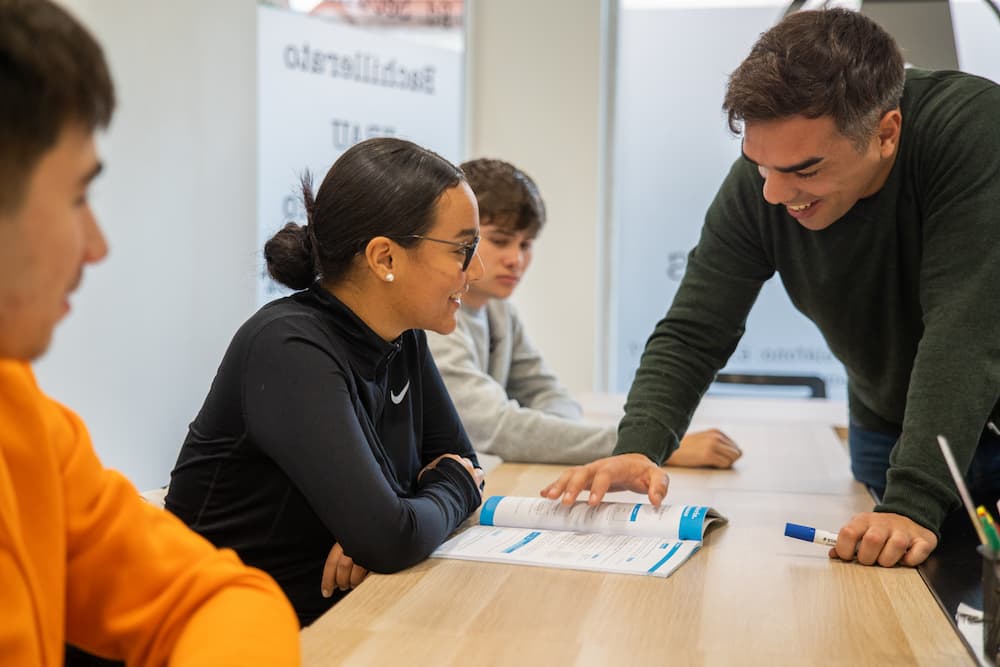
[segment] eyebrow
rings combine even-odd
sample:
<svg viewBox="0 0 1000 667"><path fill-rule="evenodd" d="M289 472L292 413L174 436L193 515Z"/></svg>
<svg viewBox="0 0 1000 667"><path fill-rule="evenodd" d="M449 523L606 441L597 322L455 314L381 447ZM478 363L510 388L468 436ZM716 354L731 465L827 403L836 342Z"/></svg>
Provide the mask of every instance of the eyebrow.
<svg viewBox="0 0 1000 667"><path fill-rule="evenodd" d="M785 166L777 166L772 169L784 173L792 173L801 171L813 166L823 161L825 158L817 156L813 156L793 165ZM750 158L741 147L741 154L744 160L756 166L760 166L757 162Z"/></svg>
<svg viewBox="0 0 1000 667"><path fill-rule="evenodd" d="M458 238L466 238L473 239L479 236L480 230L476 228L469 228L460 231L456 236Z"/></svg>

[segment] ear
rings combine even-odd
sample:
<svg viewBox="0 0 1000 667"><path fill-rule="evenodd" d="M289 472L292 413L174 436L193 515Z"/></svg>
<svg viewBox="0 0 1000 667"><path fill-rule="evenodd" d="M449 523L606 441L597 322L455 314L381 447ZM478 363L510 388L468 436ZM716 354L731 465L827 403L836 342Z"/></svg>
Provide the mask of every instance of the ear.
<svg viewBox="0 0 1000 667"><path fill-rule="evenodd" d="M365 256L368 267L379 280L389 282L394 279L387 277L394 274L399 264L393 256L400 247L384 235L371 239L365 249Z"/></svg>
<svg viewBox="0 0 1000 667"><path fill-rule="evenodd" d="M880 147L880 153L882 158L888 158L895 154L900 135L902 118L900 110L896 108L885 113L879 122L878 132L878 136Z"/></svg>

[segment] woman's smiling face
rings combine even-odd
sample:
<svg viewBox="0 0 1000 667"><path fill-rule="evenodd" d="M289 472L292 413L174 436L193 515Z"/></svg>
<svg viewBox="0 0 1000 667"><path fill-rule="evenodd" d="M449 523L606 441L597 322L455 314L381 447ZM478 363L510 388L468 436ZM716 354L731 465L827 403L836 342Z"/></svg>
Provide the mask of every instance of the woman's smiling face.
<svg viewBox="0 0 1000 667"><path fill-rule="evenodd" d="M476 252L464 271L466 249L479 235L478 204L468 185L463 182L444 191L435 205L434 224L417 244L405 250L406 263L399 270L396 286L403 298L397 306L405 319L404 328L427 329L443 334L452 332L457 324L457 312L470 283L483 277L483 263Z"/></svg>

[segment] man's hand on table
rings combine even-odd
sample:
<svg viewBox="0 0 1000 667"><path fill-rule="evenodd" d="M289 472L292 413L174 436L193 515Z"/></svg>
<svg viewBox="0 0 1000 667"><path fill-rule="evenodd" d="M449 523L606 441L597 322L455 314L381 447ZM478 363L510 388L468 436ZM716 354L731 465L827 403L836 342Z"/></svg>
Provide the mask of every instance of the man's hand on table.
<svg viewBox="0 0 1000 667"><path fill-rule="evenodd" d="M829 556L847 561L856 560L865 565L879 565L890 568L898 563L912 567L921 564L937 546L938 541L934 533L906 517L898 514L869 512L856 515L840 529L836 546L830 549Z"/></svg>
<svg viewBox="0 0 1000 667"><path fill-rule="evenodd" d="M563 472L558 479L541 490L541 496L554 500L561 499L562 503L568 505L573 503L580 492L586 489L591 490L587 503L596 506L607 492L625 490L647 494L653 506L659 506L666 495L669 482L668 476L658 465L642 454L631 453L602 458L585 465L572 467Z"/></svg>

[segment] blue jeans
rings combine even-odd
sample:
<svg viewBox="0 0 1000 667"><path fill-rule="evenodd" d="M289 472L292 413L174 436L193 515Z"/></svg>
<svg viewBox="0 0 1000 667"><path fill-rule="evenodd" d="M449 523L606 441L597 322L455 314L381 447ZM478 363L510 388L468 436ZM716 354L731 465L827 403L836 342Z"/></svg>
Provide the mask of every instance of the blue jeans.
<svg viewBox="0 0 1000 667"><path fill-rule="evenodd" d="M852 473L857 480L865 484L881 498L884 494L890 453L900 434L886 434L866 429L852 422L849 428L849 445ZM985 428L981 437L972 462L965 477L971 496L975 499L983 499L996 498L1000 489L1000 437Z"/></svg>

